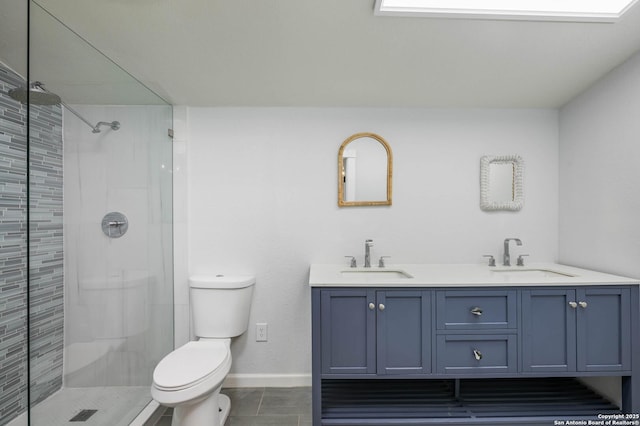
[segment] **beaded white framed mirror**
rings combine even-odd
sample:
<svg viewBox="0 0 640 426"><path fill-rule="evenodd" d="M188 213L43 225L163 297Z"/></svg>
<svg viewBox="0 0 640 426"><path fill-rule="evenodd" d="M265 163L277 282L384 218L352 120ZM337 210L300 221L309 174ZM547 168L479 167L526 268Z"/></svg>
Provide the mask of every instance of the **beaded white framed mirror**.
<svg viewBox="0 0 640 426"><path fill-rule="evenodd" d="M507 155L503 156L481 156L480 167L480 206L482 210L487 211L505 210L508 211L518 211L522 208L524 203L523 180L524 161L519 155Z"/></svg>

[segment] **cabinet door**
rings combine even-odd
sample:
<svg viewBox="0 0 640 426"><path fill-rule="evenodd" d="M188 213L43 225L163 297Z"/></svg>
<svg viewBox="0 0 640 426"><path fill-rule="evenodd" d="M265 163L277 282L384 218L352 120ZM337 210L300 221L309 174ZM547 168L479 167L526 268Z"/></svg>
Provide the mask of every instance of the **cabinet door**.
<svg viewBox="0 0 640 426"><path fill-rule="evenodd" d="M322 329L321 333L322 373L327 374L375 374L376 370L375 357L375 321L376 309L370 309L370 304L375 302L375 291L366 289L357 289L353 290L323 290L321 297L321 319Z"/></svg>
<svg viewBox="0 0 640 426"><path fill-rule="evenodd" d="M630 370L630 344L631 340L630 329L630 290L626 288L583 288L577 290L577 365L579 371L617 371Z"/></svg>
<svg viewBox="0 0 640 426"><path fill-rule="evenodd" d="M576 370L576 336L575 331L576 309L571 306L576 300L575 289L542 289L538 290L522 290L522 359L524 372L570 372Z"/></svg>
<svg viewBox="0 0 640 426"><path fill-rule="evenodd" d="M431 372L431 324L430 291L417 291L401 290L399 291L380 291L376 292L377 308L377 374L425 374Z"/></svg>

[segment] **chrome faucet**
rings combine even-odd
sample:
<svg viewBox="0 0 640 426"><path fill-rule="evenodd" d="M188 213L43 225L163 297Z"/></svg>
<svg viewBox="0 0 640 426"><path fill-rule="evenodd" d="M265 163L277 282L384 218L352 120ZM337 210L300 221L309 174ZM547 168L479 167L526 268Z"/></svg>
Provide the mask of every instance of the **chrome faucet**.
<svg viewBox="0 0 640 426"><path fill-rule="evenodd" d="M369 239L368 238L365 242L365 252L364 267L366 268L370 268L371 266L370 253L370 249L373 245L373 240Z"/></svg>
<svg viewBox="0 0 640 426"><path fill-rule="evenodd" d="M503 262L503 266L511 266L510 262L509 243L511 240L515 241L518 246L522 246L522 242L520 239L516 238L506 238L504 241L504 249Z"/></svg>

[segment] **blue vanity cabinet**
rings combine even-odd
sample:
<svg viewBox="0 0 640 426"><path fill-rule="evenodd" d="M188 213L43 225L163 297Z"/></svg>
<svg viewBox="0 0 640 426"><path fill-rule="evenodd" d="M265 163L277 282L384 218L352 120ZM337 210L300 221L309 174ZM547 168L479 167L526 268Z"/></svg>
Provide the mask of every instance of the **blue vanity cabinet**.
<svg viewBox="0 0 640 426"><path fill-rule="evenodd" d="M528 289L522 291L522 355L524 372L618 372L631 370L631 336L630 332L631 318L631 292L629 288L604 287L583 287L579 288L558 288Z"/></svg>
<svg viewBox="0 0 640 426"><path fill-rule="evenodd" d="M312 392L314 426L485 425L506 425L550 426L557 420L598 420L600 414L634 415L640 412L640 377L637 372L640 361L640 290L637 284L627 285L614 283L609 285L488 286L484 287L336 287L320 286L312 288ZM621 406L604 398L581 381L581 377L620 377Z"/></svg>
<svg viewBox="0 0 640 426"><path fill-rule="evenodd" d="M406 374L425 374L431 371L431 291L411 290L331 289L320 290L322 328L321 332L322 374L376 374L381 375Z"/></svg>

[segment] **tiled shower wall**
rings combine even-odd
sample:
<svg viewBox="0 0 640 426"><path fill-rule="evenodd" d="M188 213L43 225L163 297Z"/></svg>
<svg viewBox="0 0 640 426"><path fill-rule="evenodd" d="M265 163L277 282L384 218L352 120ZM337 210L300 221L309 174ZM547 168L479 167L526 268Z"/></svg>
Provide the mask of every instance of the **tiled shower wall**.
<svg viewBox="0 0 640 426"><path fill-rule="evenodd" d="M4 424L26 409L27 351L27 294L27 245L26 241L27 229L26 218L27 202L26 181L27 177L26 156L26 109L7 96L8 89L21 85L23 80L1 67L0 70L0 269L0 424Z"/></svg>
<svg viewBox="0 0 640 426"><path fill-rule="evenodd" d="M27 409L27 351L30 344L31 368L31 402L35 404L44 399L62 386L63 327L63 222L62 175L62 115L61 106L31 107L29 196L27 200L27 177L26 108L8 96L8 91L12 88L24 85L24 80L0 65L0 426ZM30 253L29 292L31 337L27 342L27 249ZM27 204L28 200L30 212L29 248L27 248Z"/></svg>

